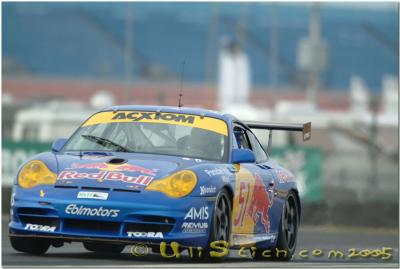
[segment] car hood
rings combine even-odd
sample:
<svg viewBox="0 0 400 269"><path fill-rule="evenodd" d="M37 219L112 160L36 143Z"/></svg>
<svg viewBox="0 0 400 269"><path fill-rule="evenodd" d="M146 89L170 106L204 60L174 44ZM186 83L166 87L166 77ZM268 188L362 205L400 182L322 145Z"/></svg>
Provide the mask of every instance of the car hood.
<svg viewBox="0 0 400 269"><path fill-rule="evenodd" d="M154 180L158 180L167 176L178 170L184 169L196 163L193 159L174 156L164 156L145 154L124 153L110 154L92 154L88 155L84 154L80 155L75 153L74 154L64 153L56 156L58 165L58 174L56 186L61 187L75 186L96 189L111 189L142 190Z"/></svg>

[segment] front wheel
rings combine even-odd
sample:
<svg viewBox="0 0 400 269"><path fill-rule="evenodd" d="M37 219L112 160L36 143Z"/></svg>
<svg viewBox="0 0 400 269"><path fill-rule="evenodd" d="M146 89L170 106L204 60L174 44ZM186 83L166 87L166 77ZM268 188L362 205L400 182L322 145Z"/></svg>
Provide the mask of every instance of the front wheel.
<svg viewBox="0 0 400 269"><path fill-rule="evenodd" d="M49 240L42 238L23 237L19 237L11 236L10 239L11 246L16 250L22 252L38 255L43 254L49 249L50 245L50 244Z"/></svg>
<svg viewBox="0 0 400 269"><path fill-rule="evenodd" d="M231 229L231 209L232 211L231 201L229 195L225 189L222 189L218 194L216 199L211 221L210 232L209 236L208 243L200 258L195 254L192 258L197 259L195 258L211 259L210 252L213 248L210 248L210 243L218 241L223 241L229 244L229 240ZM221 258L218 259L221 260Z"/></svg>
<svg viewBox="0 0 400 269"><path fill-rule="evenodd" d="M291 259L294 254L296 246L297 240L297 235L299 223L298 201L295 193L291 191L286 198L285 202L283 206L279 227L278 237L276 247L268 252L269 259L285 261L291 260ZM258 250L256 253L255 258L268 259L261 254L266 250Z"/></svg>

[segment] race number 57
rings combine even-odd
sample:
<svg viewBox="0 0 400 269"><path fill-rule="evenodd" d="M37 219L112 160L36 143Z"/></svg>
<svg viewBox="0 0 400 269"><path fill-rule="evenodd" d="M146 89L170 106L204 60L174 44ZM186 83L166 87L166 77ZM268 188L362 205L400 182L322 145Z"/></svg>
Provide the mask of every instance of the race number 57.
<svg viewBox="0 0 400 269"><path fill-rule="evenodd" d="M243 222L246 210L246 206L248 203L249 196L250 192L250 182L242 182L244 181L240 182L239 190L238 205L237 211L240 211L236 215L234 220L234 224L235 226L239 225L241 227L243 226Z"/></svg>

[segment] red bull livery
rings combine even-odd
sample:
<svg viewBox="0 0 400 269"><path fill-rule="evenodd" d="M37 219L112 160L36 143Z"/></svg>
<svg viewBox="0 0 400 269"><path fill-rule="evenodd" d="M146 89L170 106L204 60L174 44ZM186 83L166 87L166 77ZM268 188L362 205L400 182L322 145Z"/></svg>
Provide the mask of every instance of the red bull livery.
<svg viewBox="0 0 400 269"><path fill-rule="evenodd" d="M61 247L65 242L80 241L88 251L120 253L125 246L139 243L148 245L156 252L163 251L161 246L177 243L181 250L194 248L202 251L204 257L209 257L215 242L222 242L231 248L248 247L255 249L254 258L262 258L266 249L272 253L279 249L287 252L281 259L290 259L295 251L298 230L301 214L301 205L295 177L287 170L271 159L270 152L273 130L302 131L304 141L310 138L311 124L286 124L251 122L243 122L231 115L200 109L153 106L115 106L94 114L82 124L70 138L55 140L51 152L41 153L26 161L20 168L14 180L11 204L11 220L9 224L9 233L12 246L17 251L41 255L53 247ZM261 129L269 131L268 150L264 149L251 129Z"/></svg>

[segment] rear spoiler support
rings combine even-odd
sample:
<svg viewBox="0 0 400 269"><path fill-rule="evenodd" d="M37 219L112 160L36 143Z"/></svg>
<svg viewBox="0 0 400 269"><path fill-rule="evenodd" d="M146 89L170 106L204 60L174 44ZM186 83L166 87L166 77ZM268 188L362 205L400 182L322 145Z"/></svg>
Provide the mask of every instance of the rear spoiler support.
<svg viewBox="0 0 400 269"><path fill-rule="evenodd" d="M269 130L269 136L267 150L267 152L270 156L272 144L272 131L274 130L293 131L302 132L303 140L304 141L308 141L311 137L311 122L309 122L302 124L295 124L273 123L268 123L252 121L244 121L244 125L245 124L251 129L260 129Z"/></svg>

